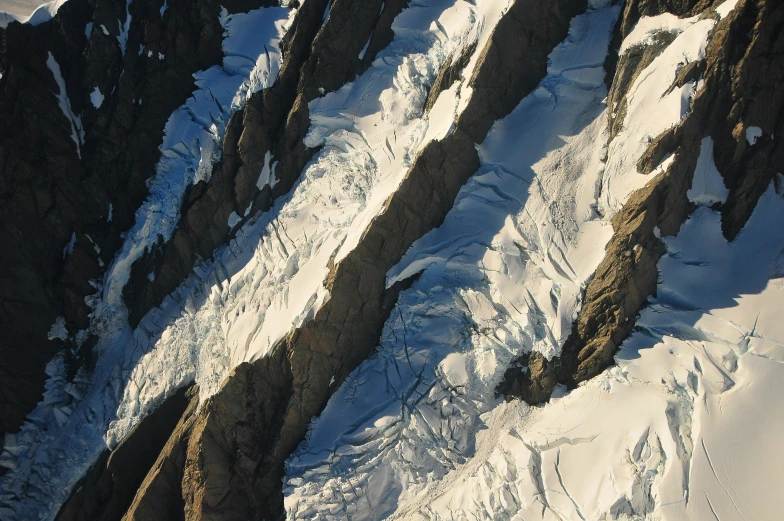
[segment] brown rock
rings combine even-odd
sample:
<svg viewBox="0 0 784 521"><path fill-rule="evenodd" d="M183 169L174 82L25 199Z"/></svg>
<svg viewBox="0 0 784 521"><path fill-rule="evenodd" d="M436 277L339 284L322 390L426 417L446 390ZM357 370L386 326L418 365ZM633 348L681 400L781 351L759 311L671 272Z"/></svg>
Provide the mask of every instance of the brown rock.
<svg viewBox="0 0 784 521"><path fill-rule="evenodd" d="M61 508L56 518L57 521L119 521L125 513L142 481L148 473L175 429L181 417L193 413L198 400L196 388L183 388L166 400L155 410L142 420L113 451L105 451L65 504Z"/></svg>

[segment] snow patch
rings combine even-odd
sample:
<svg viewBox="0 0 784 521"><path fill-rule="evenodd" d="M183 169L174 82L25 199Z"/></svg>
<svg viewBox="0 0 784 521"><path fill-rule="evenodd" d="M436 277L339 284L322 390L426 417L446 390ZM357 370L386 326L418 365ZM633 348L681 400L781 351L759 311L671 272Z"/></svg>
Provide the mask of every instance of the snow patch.
<svg viewBox="0 0 784 521"><path fill-rule="evenodd" d="M104 96L97 85L90 94L90 98L91 102L96 109L100 108L104 100Z"/></svg>
<svg viewBox="0 0 784 521"><path fill-rule="evenodd" d="M711 137L705 137L701 143L700 154L698 158L692 182L692 186L687 193L689 200L697 204L706 205L711 205L717 203L725 203L729 195L729 191L725 186L723 178L716 167L713 158L713 142Z"/></svg>
<svg viewBox="0 0 784 521"><path fill-rule="evenodd" d="M50 70L58 87L59 92L54 95L57 97L59 107L71 126L71 137L74 142L76 147L77 155L81 158L80 146L84 144L84 132L80 117L75 116L72 110L65 83L59 65L55 59L51 52L49 52L46 64Z"/></svg>
<svg viewBox="0 0 784 521"><path fill-rule="evenodd" d="M119 32L117 38L118 43L120 47L122 56L125 56L126 49L127 45L128 35L129 30L132 19L130 12L130 6L133 0L126 0L125 19L124 23L118 20Z"/></svg>
<svg viewBox="0 0 784 521"><path fill-rule="evenodd" d="M228 226L230 230L233 230L236 226L242 219L239 215L236 214L236 212L232 212L228 219Z"/></svg>
<svg viewBox="0 0 784 521"><path fill-rule="evenodd" d="M63 250L63 259L65 259L68 255L72 254L76 241L76 234L74 231L69 241L66 245Z"/></svg>
<svg viewBox="0 0 784 521"><path fill-rule="evenodd" d="M262 190L268 184L272 189L277 182L277 180L274 175L275 166L277 165L277 161L270 165L271 157L271 151L265 152L264 165L257 181L256 185L259 190Z"/></svg>
<svg viewBox="0 0 784 521"><path fill-rule="evenodd" d="M745 133L747 141L751 146L755 145L758 139L763 136L763 132L760 127L752 126L748 126Z"/></svg>
<svg viewBox="0 0 784 521"><path fill-rule="evenodd" d="M698 22L699 16L688 18L680 18L675 15L668 13L664 13L656 16L644 16L639 19L630 33L623 41L620 49L619 54L623 54L632 47L640 45L649 45L653 43L656 35L663 32L679 34L683 32L691 26Z"/></svg>
<svg viewBox="0 0 784 521"><path fill-rule="evenodd" d="M608 160L602 180L602 190L598 205L601 213L610 216L619 210L631 193L645 185L652 177L638 173L636 166L637 161L649 146L650 142L666 130L679 123L691 108L691 100L695 93L696 82L692 81L669 91L675 80L679 68L684 64L704 59L708 36L716 21L712 19L701 20L697 17L682 19L663 15L655 17L643 17L638 24L638 28L677 27L679 34L669 46L665 48L637 78L626 95L627 111L621 131L610 143L608 149ZM638 39L637 26L630 36L624 41Z"/></svg>
<svg viewBox="0 0 784 521"><path fill-rule="evenodd" d="M734 10L739 0L727 0L715 8L715 10L719 15L722 19L728 15L728 14Z"/></svg>
<svg viewBox="0 0 784 521"><path fill-rule="evenodd" d="M59 316L52 325L46 337L50 340L59 339L63 341L67 340L68 336L68 332L66 326L65 319L63 316Z"/></svg>

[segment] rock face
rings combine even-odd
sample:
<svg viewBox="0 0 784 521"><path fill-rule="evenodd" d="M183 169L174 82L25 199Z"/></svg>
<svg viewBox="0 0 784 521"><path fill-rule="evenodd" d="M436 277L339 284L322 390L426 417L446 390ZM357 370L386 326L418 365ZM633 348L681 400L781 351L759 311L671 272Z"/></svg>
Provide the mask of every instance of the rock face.
<svg viewBox="0 0 784 521"><path fill-rule="evenodd" d="M533 404L547 401L556 383L560 382L572 387L597 375L612 363L616 349L634 327L635 317L655 292L658 273L655 265L666 250L653 231L657 226L663 235L675 235L693 207L686 196L699 155L701 138L711 136L714 142L714 160L729 190L728 200L722 207L722 228L726 238L731 241L742 228L760 197L784 163L784 148L775 144L771 136L782 131L784 98L784 60L780 51L784 45L781 34L784 17L784 4L763 0L741 0L735 10L716 25L711 36L703 64L682 68L675 83L702 76L704 82L687 116L681 123L654 139L637 166L641 173L650 173L669 154L675 155L670 167L633 195L613 219L614 236L607 247L607 253L585 291L584 304L559 357L548 362L536 354L518 362L508 370L498 392L509 396L518 396ZM620 59L608 100L620 102L634 79L667 40L658 39L646 48L632 49ZM629 2L619 23L622 36L633 26L635 17L669 12L693 14L711 6L710 2L656 6L647 2ZM746 138L746 130L750 125L762 128L762 136L752 146ZM609 120L613 138L624 118L620 115Z"/></svg>
<svg viewBox="0 0 784 521"><path fill-rule="evenodd" d="M170 115L194 91L193 73L220 62L223 29L218 19L222 4L231 13L266 4L262 1L197 2L177 0L169 2L141 0L126 4L104 0L76 0L65 3L51 22L36 26L13 23L0 32L0 118L4 123L0 132L0 237L4 245L0 258L4 267L0 295L0 433L13 432L40 399L45 378L44 367L56 351L64 349L72 361L72 370L90 363L90 341L72 339L74 334L87 328L89 309L84 298L96 291L90 281L99 278L121 243L120 234L132 226L136 209L147 195L146 180L154 173L165 124ZM60 315L67 331L50 341L47 334Z"/></svg>
<svg viewBox="0 0 784 521"><path fill-rule="evenodd" d="M56 519L60 521L118 521L122 518L129 506L136 490L150 471L173 431L177 429L180 418L188 418L192 416L198 402L198 394L195 388L183 388L165 401L148 416L144 418L114 450L105 452L67 502L62 507Z"/></svg>

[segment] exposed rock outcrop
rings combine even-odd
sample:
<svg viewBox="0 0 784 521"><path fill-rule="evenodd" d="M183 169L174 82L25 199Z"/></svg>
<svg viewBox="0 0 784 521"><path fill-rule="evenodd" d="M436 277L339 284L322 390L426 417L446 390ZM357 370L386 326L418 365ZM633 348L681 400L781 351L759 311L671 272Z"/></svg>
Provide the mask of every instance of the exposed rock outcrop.
<svg viewBox="0 0 784 521"><path fill-rule="evenodd" d="M463 49L461 53L450 57L441 69L429 90L424 109L425 112L429 112L437 100L441 92L450 88L460 77L461 72L468 64L476 49L476 45L472 45Z"/></svg>
<svg viewBox="0 0 784 521"><path fill-rule="evenodd" d="M585 291L584 303L560 357L545 363L536 355L520 360L507 371L499 392L535 403L547 401L557 381L572 387L597 375L611 364L617 348L634 327L635 317L655 293L658 273L656 264L666 250L654 231L657 226L663 235L675 235L693 208L686 194L691 185L702 138L709 135L714 141L714 160L730 192L727 202L722 206L722 229L727 240L732 240L742 228L763 192L784 165L784 148L773 141L773 135L783 131L784 83L784 40L781 36L784 22L784 4L764 0L741 0L733 12L717 23L711 35L703 65L684 66L676 79L676 84L701 75L704 83L694 100L690 112L682 122L655 138L637 165L641 173L650 173L670 152L675 156L669 168L632 195L612 221L615 233L607 248L607 253ZM650 51L633 51L619 61L610 98L618 102L645 61L650 59ZM636 13L659 14L666 5L653 10L646 2L629 2L620 23L624 34L632 24L628 18ZM750 124L760 128L763 135L752 144L747 139L745 130ZM710 2L699 2L691 11L711 6ZM610 128L622 124L623 118L611 119ZM683 13L687 3L673 12ZM717 16L706 10L702 16ZM662 43L657 39L654 49Z"/></svg>

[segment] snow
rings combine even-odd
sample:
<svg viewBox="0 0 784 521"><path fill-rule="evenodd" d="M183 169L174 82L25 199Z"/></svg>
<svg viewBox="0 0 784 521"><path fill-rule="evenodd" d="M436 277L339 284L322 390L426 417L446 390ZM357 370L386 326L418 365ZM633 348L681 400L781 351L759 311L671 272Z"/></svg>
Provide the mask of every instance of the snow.
<svg viewBox="0 0 784 521"><path fill-rule="evenodd" d="M552 54L547 78L510 116L496 123L480 151L483 166L464 187L442 225L419 240L389 275L389 284L421 271L420 279L403 294L385 327L377 352L350 375L311 425L307 438L288 461L284 491L287 519L370 519L443 520L505 519L740 520L777 518L784 504L775 487L781 482L784 456L778 449L784 403L769 401L784 389L784 325L776 318L784 293L784 280L771 278L784 257L784 228L769 229L784 216L784 200L771 185L738 238L728 244L721 234L720 213L700 205L676 237L666 237L667 253L661 260L658 296L642 313L635 330L616 357L617 365L572 392L558 388L550 404L536 408L494 397L494 389L510 360L524 350L556 355L579 307L580 291L602 257L611 229L594 210L603 170L627 150L600 147L607 139L604 86L582 72L603 61L617 7L575 18L569 39ZM712 140L703 140L692 197L723 197L721 178L712 161ZM632 166L640 156L635 151L622 159ZM655 129L658 121L643 121Z"/></svg>
<svg viewBox="0 0 784 521"><path fill-rule="evenodd" d="M52 19L60 8L67 0L55 0L45 3L34 0L0 0L0 28L4 28L13 21L17 21L21 23L26 23L35 26L39 25Z"/></svg>
<svg viewBox="0 0 784 521"><path fill-rule="evenodd" d="M364 98L372 91L378 92L377 101L384 109L382 113L368 114L348 119L342 113L341 108L347 101L341 98L351 93L345 88L310 103L313 124L305 141L308 147L330 142L326 135L340 136L341 128L353 129L378 152L376 161L395 174L384 177L374 190L334 259L335 264L343 259L357 244L373 218L381 212L387 199L399 185L405 173L416 155L415 151L422 148L431 140L444 138L452 129L454 121L467 104L471 89L466 86L481 53L475 51L461 74L460 80L440 94L431 112L423 117L421 113L426 96L422 80L414 82L407 74L397 77L382 73L387 62L381 62L383 54L376 58L372 72L365 74L354 82L353 91ZM449 38L438 46L423 60L392 64L394 68L416 66L427 70L428 81L432 82L440 66L450 56L457 56L464 49L476 42L476 49L481 50L491 35L493 29L507 7L509 2L487 2L474 5L440 0L421 4L415 4L401 12L393 22L397 45L403 46L424 34L436 39ZM402 100L399 94L402 85L412 90Z"/></svg>
<svg viewBox="0 0 784 521"><path fill-rule="evenodd" d="M149 184L150 195L136 214L136 224L124 236L124 243L102 280L90 281L99 292L86 300L93 310L90 332L100 337L95 352L98 358L93 374L79 374L69 382L63 358L57 357L50 365L45 397L0 457L0 465L16 470L0 479L0 516L4 519L52 519L75 483L106 445L103 438L109 423L116 416L130 368L151 343L148 337L140 347L128 325L122 294L132 263L161 237L168 238L176 225L182 195L188 186L207 176L220 151L223 129L232 111L240 109L252 93L272 84L277 74L280 57L278 43L292 17L292 10L274 7L229 16L224 12L224 64L195 74L197 89L186 103L170 116L161 148L162 157ZM59 66L50 53L47 63L59 88L57 96L61 109L70 123L77 150L81 143L81 122L72 113ZM173 367L170 381L174 386L182 384L183 368ZM64 255L71 254L76 234L64 250ZM167 360L157 372L164 375L170 367ZM144 338L146 325L135 333ZM148 410L136 409L141 416ZM159 401L166 396L154 395Z"/></svg>
<svg viewBox="0 0 784 521"><path fill-rule="evenodd" d="M610 7L575 18L568 39L551 53L548 78L507 117L496 123L479 149L482 167L463 188L443 224L418 241L389 274L388 285L421 271L419 280L400 299L384 329L377 353L350 375L312 425L307 439L289 459L284 490L287 519L411 519L407 504L427 505L433 489L438 488L451 470L469 464L476 447L476 434L484 429L482 416L498 405L493 391L512 357L534 348L550 356L557 353L571 326L585 282L600 261L613 229L591 210L596 201L605 152L594 144L607 142L604 83L580 72L603 63L619 8ZM574 82L575 76L589 80Z"/></svg>
<svg viewBox="0 0 784 521"><path fill-rule="evenodd" d="M689 200L695 203L703 205L711 205L715 203L722 203L726 202L729 192L724 183L723 178L716 168L713 158L713 143L712 138L707 137L702 140L700 152L692 181L692 188L686 193Z"/></svg>
<svg viewBox="0 0 784 521"><path fill-rule="evenodd" d="M264 165L257 181L256 185L259 190L262 190L268 184L272 189L278 181L274 176L274 172L277 161L270 166L271 156L271 152L267 151L265 154Z"/></svg>
<svg viewBox="0 0 784 521"><path fill-rule="evenodd" d="M53 55L49 52L46 64L50 70L58 87L58 91L55 95L57 98L59 107L70 124L71 132L71 137L75 144L78 156L81 158L80 146L84 144L84 132L80 117L75 116L71 108L70 100L67 93L65 82L58 64Z"/></svg>
<svg viewBox="0 0 784 521"><path fill-rule="evenodd" d="M728 15L728 14L734 10L739 0L726 0L720 5L716 7L715 6L715 10L719 15L722 19Z"/></svg>
<svg viewBox="0 0 784 521"><path fill-rule="evenodd" d="M619 53L624 54L632 47L640 45L648 45L652 44L656 35L662 32L666 32L680 34L693 25L699 20L699 16L688 18L680 18L675 15L668 13L664 13L656 16L644 16L639 19L629 34L623 41Z"/></svg>
<svg viewBox="0 0 784 521"><path fill-rule="evenodd" d="M63 250L63 259L65 259L68 255L72 254L76 241L76 234L74 231L69 241L66 245Z"/></svg>
<svg viewBox="0 0 784 521"><path fill-rule="evenodd" d="M59 316L52 325L48 333L47 338L50 340L59 339L63 341L67 340L68 334L65 323L65 319L63 316Z"/></svg>
<svg viewBox="0 0 784 521"><path fill-rule="evenodd" d="M582 292L600 261L612 232L610 220L632 192L652 178L636 172L636 163L652 139L684 117L698 84L692 82L664 96L681 64L702 59L713 19L642 18L622 47L649 43L657 30L677 33L675 41L651 63L630 88L625 126L609 146L602 66L620 7L594 0L589 12L572 20L569 37L551 53L545 80L507 117L497 122L478 149L482 166L464 187L442 225L422 237L387 275L389 284L420 272L420 279L402 295L384 329L377 352L350 375L311 426L308 438L288 460L284 488L286 510L290 519L712 519L774 519L784 505L774 489L784 467L775 428L760 427L784 417L781 405L767 399L784 393L784 327L777 318L784 282L768 275L784 271L784 229L768 226L784 218L784 201L771 187L734 243L728 244L720 233L720 215L708 206L726 199L726 189L713 161L713 141L704 138L689 197L700 205L677 237L667 237L658 292L617 356L617 365L573 392L559 387L551 403L539 409L494 397L494 390L512 358L535 349L549 358L559 353L581 304ZM323 284L330 267L352 250L427 142L447 136L472 93L467 84L483 47L508 3L425 0L411 4L393 22L394 40L356 80L311 102L307 146L321 146L290 193L277 199L272 210L244 221L234 212L227 223L237 234L131 331L121 296L132 262L175 228L183 192L194 183L209 178L231 110L240 109L251 94L274 83L280 64L278 42L292 16L288 9L268 8L234 16L222 11L224 63L195 75L197 90L169 119L149 197L98 288L89 332L99 336L95 370L69 379L62 355L48 364L45 397L17 435L7 436L0 464L12 470L0 479L0 518L52 520L65 497L101 451L120 442L141 418L184 384L198 383L202 400L212 395L236 365L263 357L282 338L314 314L329 297ZM476 50L459 81L442 92L428 115L423 113L426 92L442 64L476 42ZM50 57L61 109L79 137L57 63ZM276 159L268 152L256 186L274 186ZM661 172L673 162L670 155L656 169ZM73 336L81 344L88 331Z"/></svg>
<svg viewBox="0 0 784 521"><path fill-rule="evenodd" d="M85 386L82 401L62 402L75 410L64 417L44 403L33 413L41 419L24 425L17 442L21 450L0 455L0 464L17 468L13 474L0 479L0 499L16 498L1 513L8 519L50 518L78 478L106 445L114 447L141 418L179 387L196 381L204 399L212 394L235 365L261 357L281 338L311 315L329 297L322 283L339 248L361 233L397 185L422 145L427 128L452 122L430 121L422 113L427 87L448 57L489 34L504 7L494 3L481 7L448 0L437 0L412 6L394 21L395 40L355 82L313 102L311 138L325 146L313 159L290 194L279 199L272 210L246 222L229 246L216 251L213 260L198 265L194 274L157 309L150 312L133 332L128 328L121 296L132 262L157 241L158 236L168 237L176 222L181 194L190 183L205 178L218 152L222 129L231 108L239 108L254 91L272 83L278 69L277 39L288 21L288 10L270 8L245 15L220 15L227 30L224 65L196 74L197 90L185 106L174 113L168 122L157 173L150 183L150 196L137 213L136 225L126 233L124 246L111 265L97 295L89 302L94 311L91 331L99 335L97 365ZM14 455L35 450L39 455L34 471L31 459ZM264 53L263 27L271 29ZM270 158L270 178L274 177L275 158ZM432 21L437 18L450 39ZM48 477L42 479L39 469L45 467ZM245 56L260 55L255 63ZM62 381L51 377L55 388ZM33 514L37 504L44 511Z"/></svg>
<svg viewBox="0 0 784 521"><path fill-rule="evenodd" d="M363 59L366 53L372 38L372 32L363 48L358 55L358 59L361 60Z"/></svg>
<svg viewBox="0 0 784 521"><path fill-rule="evenodd" d="M639 33L648 35L652 32L677 28L678 37L642 71L630 88L626 97L627 110L622 129L610 143L608 152L609 158L602 181L602 192L599 202L599 210L604 214L612 214L618 211L631 193L645 185L653 176L637 173L636 161L660 134L680 122L690 109L691 101L696 91L696 82L692 81L667 93L674 82L679 68L685 64L704 59L708 36L716 21L712 19L699 20L699 16L681 20L666 14L654 17L642 17L621 48L623 53L629 48L628 41L646 41Z"/></svg>
<svg viewBox="0 0 784 521"><path fill-rule="evenodd" d="M100 108L104 100L104 96L97 85L90 94L90 98L91 102L96 109Z"/></svg>
<svg viewBox="0 0 784 521"><path fill-rule="evenodd" d="M784 408L780 400L770 400L784 391L784 329L777 317L778 304L784 296L784 281L770 278L774 261L784 242L784 231L770 229L769 223L784 217L784 199L770 187L736 242L728 243L721 237L720 214L706 207L699 208L676 237L665 238L669 253L660 261L659 297L642 313L636 330L620 348L615 366L580 388L537 409L518 402L500 404L483 418L486 429L477 435L476 462L449 473L437 493L420 500L407 519L463 519L485 518L484 512L513 513L525 519L719 519L723 520L776 519L784 504L776 486L781 482L784 457L778 448Z"/></svg>
<svg viewBox="0 0 784 521"><path fill-rule="evenodd" d="M753 146L757 141L763 134L763 130L759 127L754 126L750 126L746 128L746 138L749 144Z"/></svg>
<svg viewBox="0 0 784 521"><path fill-rule="evenodd" d="M236 212L232 212L228 219L228 226L230 230L233 230L236 226L242 219Z"/></svg>
<svg viewBox="0 0 784 521"><path fill-rule="evenodd" d="M122 56L125 56L126 49L127 45L128 35L129 30L132 19L130 12L130 6L133 0L126 0L126 8L125 19L124 23L119 20L118 21L119 30L117 38L121 51Z"/></svg>

